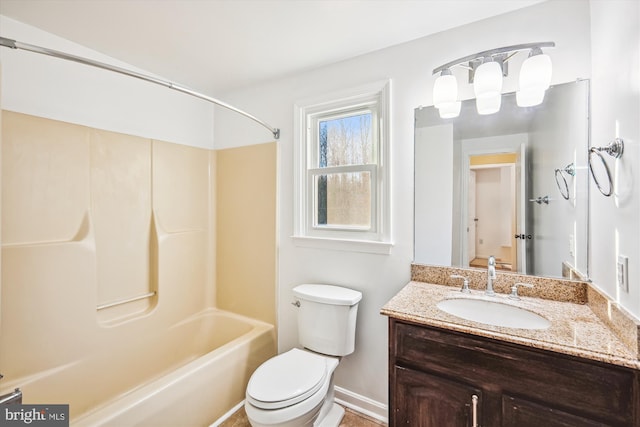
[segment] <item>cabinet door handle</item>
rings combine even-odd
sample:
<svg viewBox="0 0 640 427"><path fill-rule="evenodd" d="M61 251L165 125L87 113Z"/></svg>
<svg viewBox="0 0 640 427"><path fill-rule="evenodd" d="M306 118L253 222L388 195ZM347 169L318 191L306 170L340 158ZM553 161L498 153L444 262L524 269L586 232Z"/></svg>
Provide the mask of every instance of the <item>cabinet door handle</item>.
<svg viewBox="0 0 640 427"><path fill-rule="evenodd" d="M474 394L473 396L472 394L472 427L479 427L478 423L477 422L477 414L478 396Z"/></svg>

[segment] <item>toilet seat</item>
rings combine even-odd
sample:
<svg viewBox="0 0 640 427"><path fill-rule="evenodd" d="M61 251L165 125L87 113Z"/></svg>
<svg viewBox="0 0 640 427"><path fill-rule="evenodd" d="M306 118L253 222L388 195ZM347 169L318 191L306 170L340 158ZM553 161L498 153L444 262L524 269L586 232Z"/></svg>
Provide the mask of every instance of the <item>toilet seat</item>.
<svg viewBox="0 0 640 427"><path fill-rule="evenodd" d="M246 395L247 399L253 406L263 409L279 409L294 405L307 399L317 393L325 383L328 374L327 363L327 357L295 348L287 352L274 357L262 364L252 375L248 385Z"/></svg>

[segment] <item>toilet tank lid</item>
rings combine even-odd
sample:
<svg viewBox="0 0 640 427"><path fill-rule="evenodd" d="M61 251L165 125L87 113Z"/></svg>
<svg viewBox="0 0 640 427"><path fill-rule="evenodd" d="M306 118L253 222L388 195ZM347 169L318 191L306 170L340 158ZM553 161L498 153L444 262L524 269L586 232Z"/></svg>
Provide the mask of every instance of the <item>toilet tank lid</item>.
<svg viewBox="0 0 640 427"><path fill-rule="evenodd" d="M362 293L354 290L338 286L322 284L302 284L295 287L293 290L295 296L303 300L311 301L321 303L337 305L347 305L351 306L357 304L362 298Z"/></svg>

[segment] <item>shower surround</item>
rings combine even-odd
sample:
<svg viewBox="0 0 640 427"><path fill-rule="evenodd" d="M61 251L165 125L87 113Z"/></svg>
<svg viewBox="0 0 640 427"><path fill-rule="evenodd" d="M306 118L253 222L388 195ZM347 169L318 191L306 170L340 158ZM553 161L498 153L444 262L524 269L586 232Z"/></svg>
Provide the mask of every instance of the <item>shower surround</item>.
<svg viewBox="0 0 640 427"><path fill-rule="evenodd" d="M189 328L179 327L189 318L211 319L213 309L217 319L230 317L217 302L218 287L235 287L232 283L216 283L217 226L235 225L216 223L217 152L137 137L17 113L2 111L2 270L0 320L0 372L5 376L0 385L0 394L17 386L24 390L24 403L69 404L72 423L109 402L133 391L231 342L244 343L243 357L233 357L241 365L235 370L245 373L275 353L275 334L271 320L275 307L275 298L255 313L256 322L246 318L245 327L230 327L239 321L191 321ZM244 397L240 391L228 391L232 405L222 405L216 418ZM275 288L275 272L266 275L260 288ZM246 345L245 334L254 334L260 345ZM275 238L261 236L275 252ZM247 381L242 374L236 381Z"/></svg>

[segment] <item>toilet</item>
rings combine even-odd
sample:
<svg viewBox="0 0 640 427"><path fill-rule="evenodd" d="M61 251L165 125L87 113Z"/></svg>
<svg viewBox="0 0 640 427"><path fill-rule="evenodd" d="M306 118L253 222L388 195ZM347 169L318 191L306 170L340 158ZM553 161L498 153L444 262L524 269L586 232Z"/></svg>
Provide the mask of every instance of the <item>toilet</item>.
<svg viewBox="0 0 640 427"><path fill-rule="evenodd" d="M350 354L354 351L357 308L362 296L360 292L339 286L316 284L302 284L293 289L295 300L294 305L298 307L298 336L301 349L295 348L272 358L260 365L250 378L246 391L245 410L250 423L254 427L272 426L285 427L300 427L304 426L325 427L337 427L344 415L344 409L334 402L333 373L337 367L341 357Z"/></svg>

